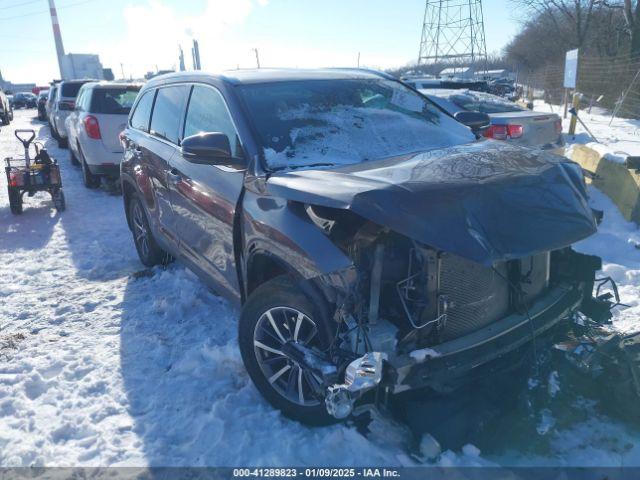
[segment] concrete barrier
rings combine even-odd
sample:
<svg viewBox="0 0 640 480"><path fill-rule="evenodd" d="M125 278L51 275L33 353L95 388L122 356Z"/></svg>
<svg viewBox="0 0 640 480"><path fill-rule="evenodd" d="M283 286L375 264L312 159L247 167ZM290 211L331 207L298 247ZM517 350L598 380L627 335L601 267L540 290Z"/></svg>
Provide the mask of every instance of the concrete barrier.
<svg viewBox="0 0 640 480"><path fill-rule="evenodd" d="M609 159L591 148L583 145L575 145L570 152L570 158L586 169L596 173L597 177L592 183L615 203L625 218L640 224L640 175L633 170L628 169L625 165Z"/></svg>

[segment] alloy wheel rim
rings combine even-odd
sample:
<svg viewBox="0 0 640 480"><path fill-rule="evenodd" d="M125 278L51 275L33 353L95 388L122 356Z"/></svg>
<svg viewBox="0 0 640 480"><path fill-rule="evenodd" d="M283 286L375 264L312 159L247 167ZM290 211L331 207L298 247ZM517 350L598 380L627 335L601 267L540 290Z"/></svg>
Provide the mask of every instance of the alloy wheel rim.
<svg viewBox="0 0 640 480"><path fill-rule="evenodd" d="M144 258L148 258L149 250L148 233L146 228L142 211L139 203L136 203L134 207L133 217L134 235L135 241L139 248Z"/></svg>
<svg viewBox="0 0 640 480"><path fill-rule="evenodd" d="M292 307L272 307L262 314L258 320L254 330L254 354L260 368L267 381L276 392L289 401L301 406L312 407L320 404L314 393L315 389L321 382L314 373L301 367L296 361L285 354L281 349L284 344L289 342L298 344L308 348L314 348L319 340L318 330L317 326L310 317Z"/></svg>

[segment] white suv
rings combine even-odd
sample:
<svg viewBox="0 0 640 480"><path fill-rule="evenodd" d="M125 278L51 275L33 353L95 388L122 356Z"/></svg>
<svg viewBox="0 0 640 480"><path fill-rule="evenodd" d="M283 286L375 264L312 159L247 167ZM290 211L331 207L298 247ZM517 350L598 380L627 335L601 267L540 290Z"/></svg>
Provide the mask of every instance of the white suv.
<svg viewBox="0 0 640 480"><path fill-rule="evenodd" d="M63 81L58 84L55 100L52 106L51 119L52 135L58 142L59 148L66 148L67 144L67 134L65 124L66 119L74 109L77 95L82 85L92 80L72 80L70 81Z"/></svg>
<svg viewBox="0 0 640 480"><path fill-rule="evenodd" d="M101 176L114 179L119 177L120 162L123 155L123 149L118 135L125 129L128 115L141 87L140 84L111 82L91 82L83 85L79 92L74 110L66 120L65 130L67 134L72 164L82 165L84 185L89 188L99 187Z"/></svg>

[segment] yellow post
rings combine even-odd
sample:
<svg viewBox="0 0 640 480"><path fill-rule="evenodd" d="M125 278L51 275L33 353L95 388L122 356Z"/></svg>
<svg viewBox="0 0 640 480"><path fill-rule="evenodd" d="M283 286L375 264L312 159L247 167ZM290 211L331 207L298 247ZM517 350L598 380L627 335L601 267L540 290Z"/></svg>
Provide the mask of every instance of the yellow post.
<svg viewBox="0 0 640 480"><path fill-rule="evenodd" d="M577 122L577 116L580 106L580 101L583 95L577 92L573 94L572 107L576 114L571 116L569 130L569 135L575 135L576 126Z"/></svg>

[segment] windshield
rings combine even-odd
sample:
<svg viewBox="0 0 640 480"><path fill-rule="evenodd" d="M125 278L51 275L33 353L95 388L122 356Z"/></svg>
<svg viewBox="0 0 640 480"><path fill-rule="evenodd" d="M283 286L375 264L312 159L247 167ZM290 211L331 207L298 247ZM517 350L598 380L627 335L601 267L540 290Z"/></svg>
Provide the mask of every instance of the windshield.
<svg viewBox="0 0 640 480"><path fill-rule="evenodd" d="M469 92L462 94L451 95L448 99L464 110L477 111L488 114L497 113L503 113L524 111L525 109L512 102L497 96L489 94L476 92Z"/></svg>
<svg viewBox="0 0 640 480"><path fill-rule="evenodd" d="M351 164L472 142L475 138L471 131L442 112L426 99L397 82L383 79L332 79L292 81L247 85L240 87L263 148L267 166L273 170L315 166Z"/></svg>

